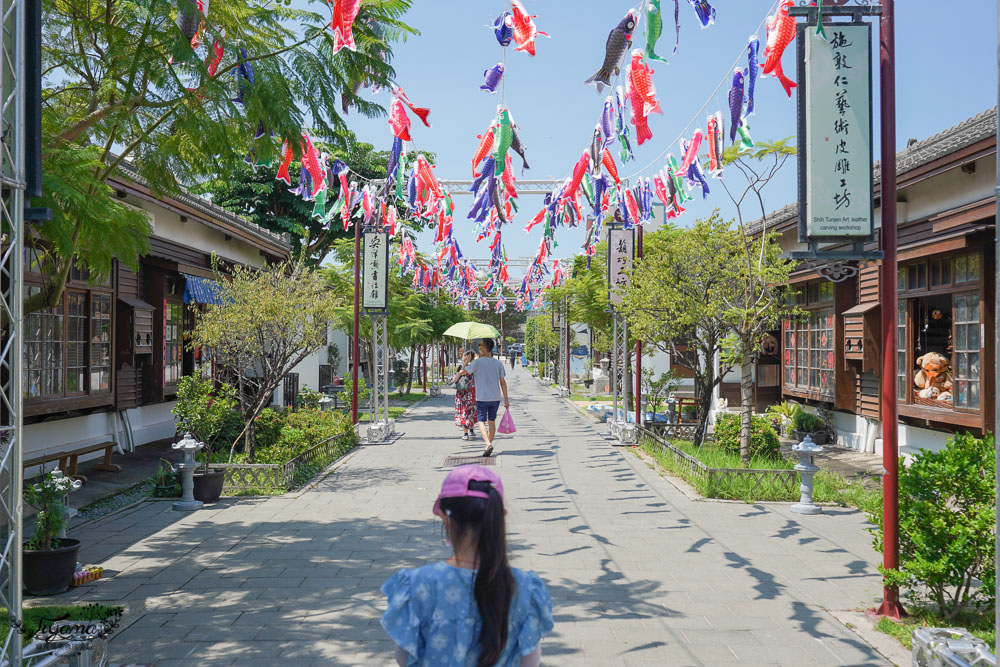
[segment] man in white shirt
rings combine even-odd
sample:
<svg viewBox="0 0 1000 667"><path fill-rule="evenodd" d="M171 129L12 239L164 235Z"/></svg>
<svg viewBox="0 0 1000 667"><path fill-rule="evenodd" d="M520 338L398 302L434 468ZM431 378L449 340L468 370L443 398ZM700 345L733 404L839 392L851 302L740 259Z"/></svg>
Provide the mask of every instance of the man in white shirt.
<svg viewBox="0 0 1000 667"><path fill-rule="evenodd" d="M489 457L494 449L493 442L496 432L496 417L502 397L505 409L509 409L508 391L505 379L505 369L503 364L492 356L495 341L485 338L480 341L480 356L460 371L459 375L470 374L474 376L476 388L477 424L486 446L482 456Z"/></svg>

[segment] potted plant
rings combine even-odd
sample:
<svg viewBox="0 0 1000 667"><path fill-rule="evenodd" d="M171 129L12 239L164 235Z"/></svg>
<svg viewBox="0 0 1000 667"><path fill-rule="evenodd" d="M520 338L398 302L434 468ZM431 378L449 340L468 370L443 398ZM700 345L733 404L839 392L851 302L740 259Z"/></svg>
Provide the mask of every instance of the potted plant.
<svg viewBox="0 0 1000 667"><path fill-rule="evenodd" d="M794 414L792 425L794 432L794 437L800 441L804 439L806 435L809 435L814 443L819 444L824 444L827 440L827 434L823 420L819 417L813 414L801 409Z"/></svg>
<svg viewBox="0 0 1000 667"><path fill-rule="evenodd" d="M43 475L37 483L26 483L24 490L24 500L36 509L34 535L24 546L22 579L25 592L30 595L54 595L67 590L72 582L80 546L79 540L60 537L69 515L63 499L72 490L81 486L80 482L52 471Z"/></svg>
<svg viewBox="0 0 1000 667"><path fill-rule="evenodd" d="M176 491L176 471L169 462L161 458L156 472L155 479L154 496L162 498L167 497L172 497L178 495Z"/></svg>
<svg viewBox="0 0 1000 667"><path fill-rule="evenodd" d="M177 417L178 431L191 433L194 438L205 445L199 456L203 457L204 469L194 473L194 498L205 503L216 503L221 496L225 474L224 470L211 470L214 446L222 434L232 430L225 428L237 413L235 390L223 382L216 388L212 379L194 375L183 377L178 385L177 402L171 412Z"/></svg>
<svg viewBox="0 0 1000 667"><path fill-rule="evenodd" d="M789 437L793 436L793 423L796 415L802 412L801 406L788 401L784 401L770 406L766 414L771 419L779 433Z"/></svg>

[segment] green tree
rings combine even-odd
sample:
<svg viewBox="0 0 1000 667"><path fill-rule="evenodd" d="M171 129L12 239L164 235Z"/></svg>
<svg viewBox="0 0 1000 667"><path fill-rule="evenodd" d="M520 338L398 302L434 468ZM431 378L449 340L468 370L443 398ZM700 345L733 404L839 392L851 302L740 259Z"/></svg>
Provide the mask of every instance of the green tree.
<svg viewBox="0 0 1000 667"><path fill-rule="evenodd" d="M364 3L354 27L357 51L343 50L334 55L328 3L317 0L308 3L318 11L292 8L283 3L234 0L212 3L207 18L200 15L191 0L44 0L43 5L43 196L31 203L53 209L53 220L33 226L48 254L42 263L43 289L24 303L27 313L59 303L71 266L88 269L96 281L108 277L113 256L134 268L151 232L146 215L117 201L106 182L126 159L157 194L167 194L220 173L232 173L253 145L259 160L276 159L277 140L287 139L297 155L301 130L308 125L315 137L345 148L346 124L336 110L338 93L368 117L385 111L353 94L357 82L389 84L393 77L391 44L414 31L400 20L413 0L385 0ZM213 76L202 52L221 37L225 52ZM202 51L191 48L192 32L203 17L205 27ZM260 123L275 136L254 142ZM252 66L253 82L236 74ZM191 21L177 21L178 11Z"/></svg>
<svg viewBox="0 0 1000 667"><path fill-rule="evenodd" d="M713 391L730 368L724 361L717 373L714 361L730 328L726 313L735 294L736 281L734 257L738 246L735 234L716 212L708 220L699 220L691 227L671 233L671 243L658 244L635 263L628 287L624 290L621 310L634 335L672 357L693 371L695 394L699 401L695 444L700 445L704 440Z"/></svg>
<svg viewBox="0 0 1000 667"><path fill-rule="evenodd" d="M292 264L280 263L260 272L237 265L229 277L218 276L221 303L196 314L196 325L190 345L214 349L230 374L234 375L240 409L245 423L247 450L252 460L255 445L254 420L270 401L271 396L286 375L309 355L327 343L328 328L342 296L329 289L326 279L299 263ZM232 454L241 438L233 442Z"/></svg>
<svg viewBox="0 0 1000 667"><path fill-rule="evenodd" d="M794 264L781 258L781 251L774 234L767 229L768 219L762 192L797 150L785 140L759 143L753 152L741 154L735 145L725 151L724 160L730 172L736 169L743 177L744 188L735 187L736 179L720 179L720 183L735 207L739 246L739 253L734 259L738 261L738 292L731 299L726 312L730 327L736 336L735 345L730 351L741 369L741 459L746 466L750 463L751 421L754 409L753 398L753 365L767 332L778 327L782 318L793 312L786 304L784 288ZM764 225L760 233L751 234L744 218L744 210L748 205L759 212Z"/></svg>
<svg viewBox="0 0 1000 667"><path fill-rule="evenodd" d="M662 373L658 378L654 378L654 373L652 369L644 369L642 373L643 388L655 423L655 418L660 406L669 396L672 393L678 389L680 385L680 377L672 370Z"/></svg>

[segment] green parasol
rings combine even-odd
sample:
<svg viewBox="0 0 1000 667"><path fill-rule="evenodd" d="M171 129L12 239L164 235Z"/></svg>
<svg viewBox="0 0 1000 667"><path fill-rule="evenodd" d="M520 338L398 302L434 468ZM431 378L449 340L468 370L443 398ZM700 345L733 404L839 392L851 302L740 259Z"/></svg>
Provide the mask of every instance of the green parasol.
<svg viewBox="0 0 1000 667"><path fill-rule="evenodd" d="M478 322L471 321L455 323L445 331L443 335L468 340L476 338L498 338L501 334L496 328L490 325Z"/></svg>

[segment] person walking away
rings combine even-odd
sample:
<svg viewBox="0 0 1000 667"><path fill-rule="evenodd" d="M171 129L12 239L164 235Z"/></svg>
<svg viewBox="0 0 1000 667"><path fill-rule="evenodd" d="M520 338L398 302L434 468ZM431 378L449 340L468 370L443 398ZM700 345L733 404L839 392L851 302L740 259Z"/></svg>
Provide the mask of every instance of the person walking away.
<svg viewBox="0 0 1000 667"><path fill-rule="evenodd" d="M513 568L508 565L502 483L495 471L476 465L455 467L446 477L432 511L441 519L447 542L454 550L451 558L414 569L402 569L393 574L381 589L388 599L388 606L381 620L382 626L396 644L395 657L399 665L433 665L437 667L497 666L504 667L538 667L541 657L540 639L553 629L552 601L544 583L534 572Z"/></svg>
<svg viewBox="0 0 1000 667"><path fill-rule="evenodd" d="M486 445L482 457L488 457L492 454L494 447L493 443L496 432L496 415L502 398L505 409L509 409L509 404L504 365L492 356L495 345L493 339L483 338L480 343L480 356L458 373L474 375L476 379L476 391L477 421L480 433Z"/></svg>
<svg viewBox="0 0 1000 667"><path fill-rule="evenodd" d="M457 372L453 379L453 383L456 387L455 402L455 424L463 428L462 440L469 440L475 426L477 414L476 402L475 379L472 375L461 375ZM475 359L475 354L471 350L466 352L463 361L464 365L459 365L459 371Z"/></svg>
<svg viewBox="0 0 1000 667"><path fill-rule="evenodd" d="M509 355L509 363L512 370L515 368L515 361L516 355L514 352L510 352Z"/></svg>

